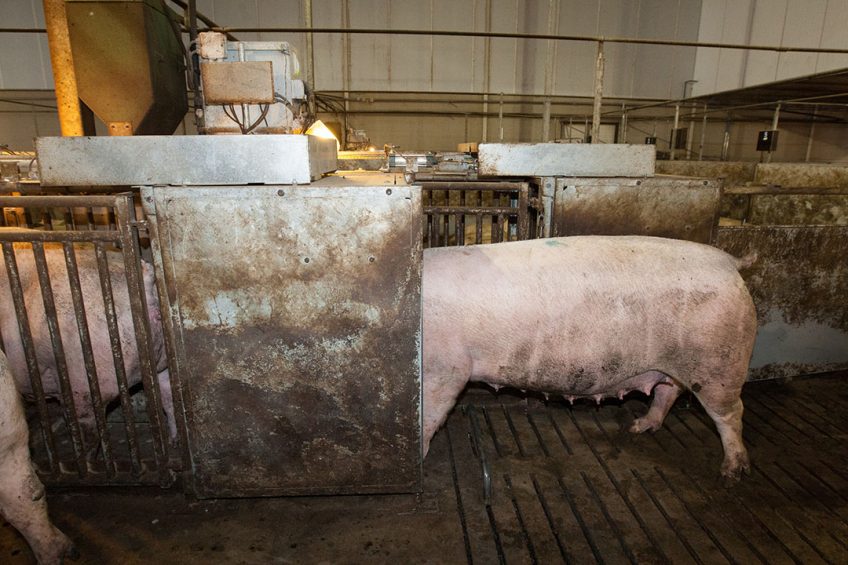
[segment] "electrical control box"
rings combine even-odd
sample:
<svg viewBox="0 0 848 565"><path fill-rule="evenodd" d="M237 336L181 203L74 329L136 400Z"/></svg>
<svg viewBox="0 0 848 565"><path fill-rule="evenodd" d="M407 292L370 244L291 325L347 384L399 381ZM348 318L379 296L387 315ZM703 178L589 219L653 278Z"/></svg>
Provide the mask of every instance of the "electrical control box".
<svg viewBox="0 0 848 565"><path fill-rule="evenodd" d="M771 152L776 151L778 139L778 130L764 130L759 132L757 143L757 151L764 151Z"/></svg>

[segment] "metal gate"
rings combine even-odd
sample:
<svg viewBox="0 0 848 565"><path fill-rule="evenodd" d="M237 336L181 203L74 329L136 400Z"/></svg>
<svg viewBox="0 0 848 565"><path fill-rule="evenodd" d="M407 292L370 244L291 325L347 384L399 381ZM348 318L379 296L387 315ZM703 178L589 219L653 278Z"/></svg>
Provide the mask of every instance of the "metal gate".
<svg viewBox="0 0 848 565"><path fill-rule="evenodd" d="M525 182L479 181L432 181L416 183L423 188L424 218L424 248L523 240L535 237L540 212L536 186Z"/></svg>
<svg viewBox="0 0 848 565"><path fill-rule="evenodd" d="M146 230L144 221L138 221L132 194L85 196L0 196L3 226L0 232L4 266L0 271L0 339L19 388L25 397L33 461L43 482L56 485L103 485L172 484L174 475L168 468L173 446L163 410L173 392L179 406L179 389L170 386L167 370L159 374L166 387L160 390L156 372L167 368L168 364L152 267L142 263L140 237Z"/></svg>

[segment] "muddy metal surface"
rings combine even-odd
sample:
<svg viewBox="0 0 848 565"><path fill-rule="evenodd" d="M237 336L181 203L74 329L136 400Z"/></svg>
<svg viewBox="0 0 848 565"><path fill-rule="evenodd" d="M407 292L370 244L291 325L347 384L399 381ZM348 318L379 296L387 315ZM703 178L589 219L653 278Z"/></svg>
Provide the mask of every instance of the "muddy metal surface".
<svg viewBox="0 0 848 565"><path fill-rule="evenodd" d="M192 501L178 492L155 489L95 489L49 492L51 512L59 526L78 542L82 564L125 563L617 563L845 563L848 559L848 416L843 409L848 399L844 374L748 384L743 394L746 407L744 435L752 456L753 472L741 485L726 490L717 480L722 448L711 422L699 407L681 398L659 433L634 436L619 430L647 408L640 398L602 405L529 402L509 393L494 394L485 389L470 389L444 429L438 433L424 467L423 494ZM490 462L494 484L491 509L484 506L479 460L472 449L470 407L474 406L482 451ZM33 563L21 538L6 524L0 528L0 562L15 565Z"/></svg>
<svg viewBox="0 0 848 565"><path fill-rule="evenodd" d="M554 203L553 232L555 236L590 235L644 235L673 238L706 243L712 242L721 188L720 181L713 180L658 176L644 179L624 178L590 178L558 179Z"/></svg>
<svg viewBox="0 0 848 565"><path fill-rule="evenodd" d="M162 242L160 264L167 289L177 353L177 373L183 386L193 489L198 496L246 496L416 491L420 478L420 289L421 243L420 192L405 186L347 186L335 189L313 185L296 187L186 187L145 189L145 201Z"/></svg>

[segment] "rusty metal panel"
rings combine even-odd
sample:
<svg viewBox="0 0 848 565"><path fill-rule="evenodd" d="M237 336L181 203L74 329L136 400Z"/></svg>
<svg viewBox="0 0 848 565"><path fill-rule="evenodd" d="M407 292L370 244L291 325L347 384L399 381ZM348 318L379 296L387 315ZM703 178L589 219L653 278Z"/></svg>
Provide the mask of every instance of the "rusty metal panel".
<svg viewBox="0 0 848 565"><path fill-rule="evenodd" d="M250 103L254 104L265 103L269 104L275 102L272 66L271 61L241 61L239 62L219 62L201 63L201 73L203 88L204 102L208 104L229 104Z"/></svg>
<svg viewBox="0 0 848 565"><path fill-rule="evenodd" d="M709 243L714 235L721 188L721 181L660 176L646 179L612 178L558 179L554 201L553 236L590 235L649 235Z"/></svg>
<svg viewBox="0 0 848 565"><path fill-rule="evenodd" d="M479 176L564 176L587 177L642 177L653 176L654 172L656 151L654 145L598 144L520 143L485 143L479 145Z"/></svg>
<svg viewBox="0 0 848 565"><path fill-rule="evenodd" d="M354 186L351 180L347 186L144 187L143 203L161 243L156 260L167 290L185 405L192 467L191 488L200 497L416 491L420 488L421 438L420 376L421 194L416 186Z"/></svg>
<svg viewBox="0 0 848 565"><path fill-rule="evenodd" d="M848 261L844 258L848 244L848 226L747 226L743 227L722 227L718 229L716 246L736 256L742 256L754 250L759 258L752 267L742 272L756 305L759 327L749 375L751 379L781 377L843 369L848 368L848 309L845 304L848 293Z"/></svg>

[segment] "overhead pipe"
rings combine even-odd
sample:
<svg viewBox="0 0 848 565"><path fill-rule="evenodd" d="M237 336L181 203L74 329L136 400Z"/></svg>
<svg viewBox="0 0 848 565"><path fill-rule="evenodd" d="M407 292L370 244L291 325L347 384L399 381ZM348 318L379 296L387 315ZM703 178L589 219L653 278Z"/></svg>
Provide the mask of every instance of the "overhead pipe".
<svg viewBox="0 0 848 565"><path fill-rule="evenodd" d="M53 73L61 133L65 136L84 136L84 131L77 84L70 42L67 18L64 0L43 0L43 4L50 56Z"/></svg>
<svg viewBox="0 0 848 565"><path fill-rule="evenodd" d="M507 32L406 29L365 28L322 28L284 27L265 28L261 27L213 27L206 31L258 33L311 33L334 34L344 33L355 34L435 36L456 37L478 37L588 42L595 43L599 42L633 44L715 48L760 51L848 54L848 49L842 48L800 47L735 44L729 43L670 40L625 37L590 36Z"/></svg>

